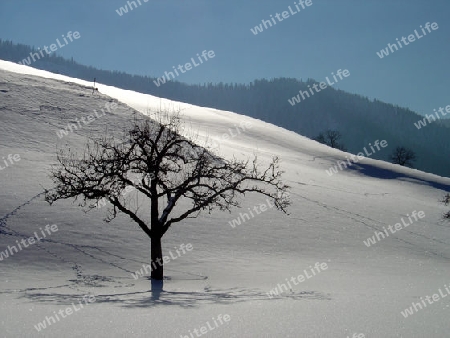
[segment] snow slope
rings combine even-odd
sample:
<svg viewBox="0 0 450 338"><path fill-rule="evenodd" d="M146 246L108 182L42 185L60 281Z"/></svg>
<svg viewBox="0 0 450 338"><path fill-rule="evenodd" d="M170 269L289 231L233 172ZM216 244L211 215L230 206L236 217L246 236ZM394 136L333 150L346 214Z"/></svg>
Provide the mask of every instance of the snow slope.
<svg viewBox="0 0 450 338"><path fill-rule="evenodd" d="M406 318L400 313L423 297L435 294L450 282L448 263L450 256L449 224L440 218L447 209L437 201L450 189L450 179L366 158L356 165L330 176L325 171L348 154L327 147L276 126L230 112L184 104L99 84L99 94L92 95L91 83L0 60L0 158L19 153L21 160L0 171L0 252L48 224L57 224L58 230L43 240L0 261L1 270L0 309L1 335L5 337L121 337L125 336L148 337L351 337L356 333L371 337L448 337L449 298L444 298ZM120 133L136 111L147 115L159 109L181 109L187 125L186 135L197 134L200 143L213 140L221 146L216 150L225 157L250 157L256 153L263 162L275 154L281 157L285 180L292 186L290 216L270 209L232 228L229 224L249 209L266 202L262 197L247 195L242 208L229 213L206 214L173 227L163 239L164 253L173 252L183 244L192 244L193 250L166 264L165 271L168 277L161 295L151 294L149 281L145 278L133 279L132 274L148 262L150 244L143 232L125 216L110 223L103 222L107 207L85 213L71 200L48 206L41 194L44 188L51 187L47 169L55 162L56 147L68 146L81 150L87 136L101 133L105 130ZM376 231L399 222L414 210L424 212L425 217L369 247L363 243ZM38 332L34 326L56 312L78 304L82 295L95 295L94 302ZM309 270L316 262L328 264L326 269L272 298L266 294L278 285ZM112 103L119 106L78 130L61 138L56 135L60 129ZM245 126L238 135L224 139L222 135L240 126ZM230 315L230 321L219 324L218 315ZM214 329L201 334L200 328L208 323Z"/></svg>

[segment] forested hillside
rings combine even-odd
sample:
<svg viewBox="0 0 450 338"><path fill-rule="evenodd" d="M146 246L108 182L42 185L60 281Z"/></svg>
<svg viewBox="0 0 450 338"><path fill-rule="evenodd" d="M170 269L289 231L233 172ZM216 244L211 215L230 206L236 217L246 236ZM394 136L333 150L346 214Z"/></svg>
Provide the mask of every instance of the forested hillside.
<svg viewBox="0 0 450 338"><path fill-rule="evenodd" d="M313 138L326 129L338 130L343 136L342 141L349 152L358 153L376 140L386 140L389 146L381 151L374 153L373 158L387 160L390 153L397 146L404 146L415 150L418 159L414 168L450 177L450 144L448 140L448 129L441 123L428 124L419 130L414 124L424 118L410 110L335 89L331 86L293 106L287 101L298 94L300 90L305 91L317 81L311 79L303 80L288 78L264 79L256 80L249 84L226 84L222 83L190 85L174 81L170 81L157 87L154 82L157 78L127 74L123 72L102 70L81 65L53 54L34 62L30 66L86 80L92 80L96 78L98 82L174 100L203 106L232 111L260 119ZM0 40L0 59L16 62L20 62L36 50L28 46Z"/></svg>

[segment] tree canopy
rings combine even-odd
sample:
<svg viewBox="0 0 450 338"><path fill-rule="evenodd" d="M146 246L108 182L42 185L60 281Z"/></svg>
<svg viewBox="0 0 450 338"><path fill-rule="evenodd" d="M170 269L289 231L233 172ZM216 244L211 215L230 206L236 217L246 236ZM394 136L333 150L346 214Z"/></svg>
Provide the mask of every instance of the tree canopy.
<svg viewBox="0 0 450 338"><path fill-rule="evenodd" d="M256 156L252 160L224 159L180 134L184 127L179 114L161 114L157 122L147 118L134 120L132 126L120 140L111 135L105 135L89 141L81 157L71 150L60 150L57 156L58 163L52 168L51 175L56 188L47 191L46 200L51 204L58 200L74 198L80 200L80 206L90 209L96 208L100 200L106 198L111 204L106 221L111 221L120 213L127 214L150 237L152 245L152 262L161 257L161 239L171 226L188 218L195 218L203 211L210 212L215 209L227 211L240 206L239 194L256 193L264 195L272 200L277 209L285 212L290 203L288 191L289 187L281 181L280 159L274 156L270 163L262 169ZM130 186L134 186L139 197L132 199L123 192ZM152 272L152 279L163 279L163 271L162 267ZM177 207L182 199L190 206Z"/></svg>

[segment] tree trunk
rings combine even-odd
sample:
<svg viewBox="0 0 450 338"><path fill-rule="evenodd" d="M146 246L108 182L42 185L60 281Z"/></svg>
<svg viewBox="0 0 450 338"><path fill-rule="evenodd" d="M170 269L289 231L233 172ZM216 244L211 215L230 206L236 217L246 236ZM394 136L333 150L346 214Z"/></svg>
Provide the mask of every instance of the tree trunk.
<svg viewBox="0 0 450 338"><path fill-rule="evenodd" d="M152 268L151 273L151 279L154 280L160 280L162 281L164 276L163 271L163 259L161 241L161 236L157 236L153 235L151 239L151 264Z"/></svg>

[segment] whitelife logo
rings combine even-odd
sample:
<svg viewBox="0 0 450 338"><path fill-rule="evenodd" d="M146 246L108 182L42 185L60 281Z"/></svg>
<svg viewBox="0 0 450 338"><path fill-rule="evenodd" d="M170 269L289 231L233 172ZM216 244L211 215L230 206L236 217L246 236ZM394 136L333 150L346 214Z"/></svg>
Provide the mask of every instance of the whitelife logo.
<svg viewBox="0 0 450 338"><path fill-rule="evenodd" d="M77 118L75 119L77 123L78 124L69 123L68 122L67 127L56 132L57 135L60 139L69 134L69 132L73 132L75 130L82 129L83 125L88 125L97 119L107 114L103 108L99 110L101 110L103 114L98 114L97 110L94 110L95 116L94 118L94 115L90 115L82 117L81 116L81 121ZM105 108L109 114L112 114L112 110L116 109L118 106L116 102L111 103L107 102L106 104L105 102ZM82 126L80 122L83 122Z"/></svg>
<svg viewBox="0 0 450 338"><path fill-rule="evenodd" d="M327 83L323 82L318 83L314 83L312 87L308 85L309 92L305 91L299 90L299 94L295 96L290 99L288 99L288 102L293 106L298 103L305 100L310 97L310 93L312 97L315 93L319 93L322 90L326 89L328 86L332 86L339 81L336 76L337 75L341 81L345 78L350 76L350 72L346 69L342 71L340 68L336 73L338 73L336 75L332 71L332 76L335 82L330 81L330 80L327 75L326 79ZM313 90L314 88L315 92Z"/></svg>
<svg viewBox="0 0 450 338"><path fill-rule="evenodd" d="M427 307L427 304L423 298L424 297L420 297L421 301L421 303L416 303L412 302L412 306L405 310L400 312L404 318L411 316L416 313L420 310ZM439 294L436 293L431 296L425 296L425 298L429 305L430 305L450 295L450 290L449 288L446 284L444 285L446 293L444 293L441 289L440 287L438 290ZM430 300L432 299L433 301Z"/></svg>
<svg viewBox="0 0 450 338"><path fill-rule="evenodd" d="M400 40L396 37L397 44L391 44L389 43L385 49L379 50L381 51L376 53L380 59L384 58L384 57L397 51L404 46L406 46L415 41L427 35L426 29L430 34L433 29L433 31L439 29L438 24L434 21L431 25L428 21L425 25L425 30L420 24L420 27L423 34L424 35L420 35L418 31L414 29L414 34L410 34L407 38L403 36Z"/></svg>
<svg viewBox="0 0 450 338"><path fill-rule="evenodd" d="M217 141L211 139L207 140L206 145L214 149L220 148L219 147L223 140L229 140L246 132L246 129L250 129L253 127L252 123L247 121L248 122L242 122L238 125L234 123L234 128L228 128L228 132L221 135L220 139L221 140Z"/></svg>
<svg viewBox="0 0 450 338"><path fill-rule="evenodd" d="M379 151L381 150L380 147L384 148L388 146L388 144L386 140L381 140L383 141L375 140L373 147L371 143L369 143L369 145L370 149L371 147L372 153L367 151L366 147L363 148L364 152L364 153L360 152L356 155L350 155L351 161L353 161L353 163L357 163L363 159L367 156L369 156L375 153L377 151L373 148L375 147ZM352 165L348 156L345 156L347 163L344 161L337 161L335 165L327 170L325 170L328 176L332 176L334 174L338 173L338 168L339 166L339 170L347 169L347 165L350 166ZM365 154L366 156L363 155ZM354 157L356 156L357 158Z"/></svg>
<svg viewBox="0 0 450 338"><path fill-rule="evenodd" d="M414 123L415 127L419 130L423 127L427 126L427 121L428 123L428 124L432 122L430 120L432 117L433 121L433 122L441 119L441 116L439 116L438 112L443 116L447 115L447 113L450 113L450 105L447 105L445 108L445 113L443 107L439 107L438 110L434 109L433 108L434 114L435 116L426 114L424 118L416 123Z"/></svg>
<svg viewBox="0 0 450 338"><path fill-rule="evenodd" d="M181 257L181 255L191 251L193 250L193 247L191 243L186 244L182 243L179 248L182 252L182 254L178 249L174 248L176 249L177 256L173 255L172 251L169 251L169 256L163 256L162 263L160 258L156 259L156 262L152 262L152 264L151 265L145 264L142 265L142 268L134 273L131 273L132 277L136 280L145 275L145 273L149 274L153 269L156 269L156 263L160 265L161 266L168 263L172 260L176 260L177 258Z"/></svg>
<svg viewBox="0 0 450 338"><path fill-rule="evenodd" d="M253 211L255 211L256 215L251 211L251 208L248 208L250 214L246 213L240 213L238 218L234 219L233 220L228 222L231 227L235 229L236 225L241 225L241 223L244 223L255 217L268 210L269 209L274 207L274 205L270 203L270 199L266 199L267 205L266 207L266 204L262 204L253 207Z"/></svg>
<svg viewBox="0 0 450 338"><path fill-rule="evenodd" d="M139 4L139 6L142 6L141 0L137 0L135 1L126 1L128 2L124 5L126 6L121 7L118 9L116 9L116 13L120 16L122 16L127 13L128 13L128 8L131 11L139 7L138 6L136 2L137 1ZM142 0L145 4L146 3L150 0ZM134 5L134 9L133 7L132 5Z"/></svg>
<svg viewBox="0 0 450 338"><path fill-rule="evenodd" d="M37 232L34 232L34 237L29 237L28 239L16 240L16 245L8 246L6 250L0 252L0 262L7 258L21 251L25 248L27 248L31 245L36 244L36 242L39 242L47 237L46 233L50 235L58 230L58 226L55 224L52 225L48 224L44 227L45 231L41 228L39 228L41 233L43 237L39 237Z"/></svg>
<svg viewBox="0 0 450 338"><path fill-rule="evenodd" d="M278 23L276 22L275 17L278 21L278 22L282 22L283 20L288 18L292 15L294 15L300 12L301 12L300 5L303 10L312 5L312 0L299 0L297 5L297 2L294 2L295 8L296 6L297 11L293 10L290 5L289 7L288 5L289 13L288 11L284 11L280 14L281 13L276 13L274 19L273 15L270 15L270 20L261 20L262 23L255 27L250 29L253 34L256 35L263 32L265 27L266 30L271 27L272 27L272 22L274 26ZM264 24L264 29L263 27Z"/></svg>
<svg viewBox="0 0 450 338"><path fill-rule="evenodd" d="M199 328L199 329L195 328L192 333L189 329L189 335L180 335L180 338L191 338L200 337L205 334L223 325L231 320L231 316L227 314L224 315L220 314L217 317L217 319L213 317L212 319L213 319L214 326L211 325L209 321L204 324L206 325ZM195 332L195 337L194 335Z"/></svg>
<svg viewBox="0 0 450 338"><path fill-rule="evenodd" d="M402 216L401 221L401 223L396 223L393 228L393 226L389 224L388 228L391 234L392 234L405 228L414 223L413 222L411 218L412 216L416 222L420 219L424 218L425 216L425 212L423 211L416 212L418 211L414 210L411 215L407 214L408 219L410 223L405 222L405 221ZM384 238L389 237L389 233L385 227L383 227L384 232L375 232L373 236L363 241L366 246L369 247L372 245L374 245L379 241Z"/></svg>
<svg viewBox="0 0 450 338"><path fill-rule="evenodd" d="M81 299L78 303L79 307L72 303L72 307L68 307L65 309L60 309L58 312L54 311L53 312L54 315L46 316L44 320L36 325L34 325L35 329L39 332L47 328L47 323L49 327L50 325L55 324L61 320L59 317L60 315L64 319L76 312L77 312L84 308ZM86 306L96 301L95 296L91 295L86 295L82 297L82 299Z"/></svg>
<svg viewBox="0 0 450 338"><path fill-rule="evenodd" d="M322 263L316 262L314 267L309 266L310 275L306 269L302 272L305 274L301 274L296 277L291 277L290 279L286 278L286 283L281 283L277 284L277 287L271 290L265 294L271 299L276 296L280 295L284 292L287 292L289 289L292 293L292 285L289 283L292 282L296 286L305 281L315 276L321 272L328 269L327 263Z"/></svg>
<svg viewBox="0 0 450 338"><path fill-rule="evenodd" d="M45 56L43 53L44 51L49 55L57 50L59 45L59 48L62 48L70 43L66 40L69 39L71 43L75 40L79 39L81 37L80 32L76 31L72 33L72 31L68 31L67 36L62 35L65 44L62 44L59 39L58 37L56 40L58 46L55 44L51 44L50 47L46 46L44 46L43 50L39 47L37 53L30 52L30 56L18 63L22 65L29 65L33 62L40 60L41 56L43 59ZM50 51L47 49L50 48Z"/></svg>
<svg viewBox="0 0 450 338"><path fill-rule="evenodd" d="M12 165L21 160L20 155L18 154L13 154L15 155L9 154L7 157L7 161L3 155L2 159L4 163L5 167L2 167L1 163L0 165L0 170L3 170L7 168ZM9 164L8 162L9 160Z"/></svg>
<svg viewBox="0 0 450 338"><path fill-rule="evenodd" d="M172 71L167 72L167 70L164 75L156 80L153 81L156 86L158 87L166 83L166 78L168 82L169 81L171 80L170 76L174 79L180 75L177 70L178 69L183 74L192 69L192 65L194 65L194 67L197 67L210 59L214 58L216 56L213 50L208 51L204 50L201 56L197 53L197 58L200 63L196 63L196 62L193 56L191 59L192 63L188 62L184 65L184 70L182 65L179 64L177 68L174 66L172 67L176 75L176 77Z"/></svg>

